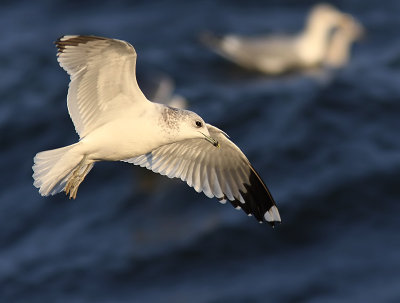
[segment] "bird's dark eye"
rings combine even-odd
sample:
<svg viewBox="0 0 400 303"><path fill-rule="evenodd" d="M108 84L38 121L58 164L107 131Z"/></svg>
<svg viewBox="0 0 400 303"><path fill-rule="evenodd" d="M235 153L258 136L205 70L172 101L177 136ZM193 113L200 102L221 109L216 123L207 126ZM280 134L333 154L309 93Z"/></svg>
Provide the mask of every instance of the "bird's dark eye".
<svg viewBox="0 0 400 303"><path fill-rule="evenodd" d="M197 127L201 128L203 125L201 121L196 121L195 123Z"/></svg>

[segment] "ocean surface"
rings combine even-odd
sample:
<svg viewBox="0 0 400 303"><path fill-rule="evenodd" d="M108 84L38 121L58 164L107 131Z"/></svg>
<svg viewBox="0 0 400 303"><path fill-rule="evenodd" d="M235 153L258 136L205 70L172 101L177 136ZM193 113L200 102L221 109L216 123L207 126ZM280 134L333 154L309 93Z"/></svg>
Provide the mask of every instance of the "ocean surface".
<svg viewBox="0 0 400 303"><path fill-rule="evenodd" d="M205 31L251 35L279 32L295 33L301 29L308 11L315 1L206 0L200 1L1 1L0 7L0 303L87 302L394 302L400 301L400 1L357 0L335 1L334 5L358 18L367 30L367 38L354 46L350 63L340 70L319 74L299 73L274 78L242 70L207 50L199 41L199 35ZM56 61L54 41L64 34L93 34L126 40L135 46L138 56L139 85L146 85L140 75L155 71L169 75L176 84L176 93L186 98L190 109L200 114L206 121L223 129L244 152L266 182L279 207L283 223L274 228L257 222L243 213L195 191L179 180L169 180L123 162L97 163L81 186L76 200L70 200L63 194L42 198L33 184L32 173L33 158L37 152L74 143L78 138L67 111L66 97L69 78Z"/></svg>

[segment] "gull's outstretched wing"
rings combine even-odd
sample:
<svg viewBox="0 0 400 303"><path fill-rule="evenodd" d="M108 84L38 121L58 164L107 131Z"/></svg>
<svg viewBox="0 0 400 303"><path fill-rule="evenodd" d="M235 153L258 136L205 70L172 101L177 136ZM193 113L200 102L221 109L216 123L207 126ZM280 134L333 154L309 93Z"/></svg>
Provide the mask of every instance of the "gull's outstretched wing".
<svg viewBox="0 0 400 303"><path fill-rule="evenodd" d="M242 209L249 215L254 215L259 222L267 222L273 224L281 221L280 216L273 199L268 189L246 157L236 145L228 139L226 133L211 125L207 125L210 135L219 142L219 149L205 140L197 139L185 140L162 146L150 153L123 161L142 166L171 178L176 177L185 181L198 192L202 191L209 197L216 197L222 202L229 200L235 208Z"/></svg>
<svg viewBox="0 0 400 303"><path fill-rule="evenodd" d="M107 116L112 116L115 111L123 111L126 106L138 102L147 102L138 86L135 73L137 55L133 47L125 41L93 36L72 36L60 37L55 43L58 49L58 61L60 65L70 76L71 80L68 93L68 109L78 134L82 137L99 125L107 121Z"/></svg>

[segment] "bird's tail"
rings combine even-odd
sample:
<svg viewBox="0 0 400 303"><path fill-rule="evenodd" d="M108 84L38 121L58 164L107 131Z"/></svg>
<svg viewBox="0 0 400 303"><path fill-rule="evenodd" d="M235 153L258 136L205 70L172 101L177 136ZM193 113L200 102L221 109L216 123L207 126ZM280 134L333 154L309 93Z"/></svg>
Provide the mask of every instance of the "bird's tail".
<svg viewBox="0 0 400 303"><path fill-rule="evenodd" d="M70 198L75 198L79 185L93 166L93 162L86 162L86 157L83 155L75 151L76 144L52 150L44 151L37 154L34 158L33 172L34 186L39 188L39 193L43 196L53 195L64 190L70 194Z"/></svg>

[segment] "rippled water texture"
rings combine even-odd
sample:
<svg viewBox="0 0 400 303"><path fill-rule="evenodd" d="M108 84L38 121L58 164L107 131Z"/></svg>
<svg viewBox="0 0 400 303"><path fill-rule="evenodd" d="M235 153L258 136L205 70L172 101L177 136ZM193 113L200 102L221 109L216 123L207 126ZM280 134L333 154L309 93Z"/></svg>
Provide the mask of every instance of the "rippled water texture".
<svg viewBox="0 0 400 303"><path fill-rule="evenodd" d="M221 33L257 34L276 32L296 32L302 25L311 3L307 1L112 1L108 2L54 1L2 1L0 12L0 144L0 302L378 302L400 302L400 203L400 118L400 1L352 0L334 2L339 8L356 16L367 28L367 39L354 46L351 63L342 70L321 77L301 74L272 78L240 70L204 48L198 41L198 34L206 29ZM68 76L57 64L53 41L63 34L92 34L118 38L131 42L137 50L139 74L154 70L168 74L175 80L177 93L187 98L189 108L199 113L206 121L224 129L243 150L265 180L279 206L283 222L274 230L235 210L197 193L180 181L160 177L126 163L98 163L81 186L76 201L69 200L62 194L42 199L33 185L31 165L37 152L73 143L78 139L66 109Z"/></svg>

